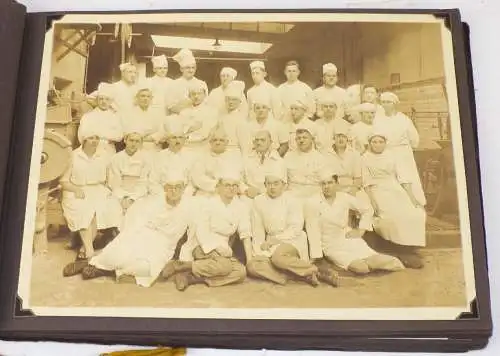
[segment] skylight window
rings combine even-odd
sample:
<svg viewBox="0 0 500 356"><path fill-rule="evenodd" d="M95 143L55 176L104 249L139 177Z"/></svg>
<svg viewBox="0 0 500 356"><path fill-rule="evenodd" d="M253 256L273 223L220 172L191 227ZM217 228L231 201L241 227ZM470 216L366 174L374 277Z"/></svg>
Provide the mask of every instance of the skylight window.
<svg viewBox="0 0 500 356"><path fill-rule="evenodd" d="M272 43L228 40L222 40L201 38L185 37L164 36L158 35L150 35L156 47L177 49L186 48L193 50L198 50L220 52L226 52L248 54L262 54L268 50L272 45Z"/></svg>

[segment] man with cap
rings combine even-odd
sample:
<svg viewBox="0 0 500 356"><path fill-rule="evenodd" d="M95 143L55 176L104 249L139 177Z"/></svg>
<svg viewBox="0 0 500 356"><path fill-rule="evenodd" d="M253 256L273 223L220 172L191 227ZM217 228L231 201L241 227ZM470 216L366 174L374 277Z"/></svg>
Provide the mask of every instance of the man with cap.
<svg viewBox="0 0 500 356"><path fill-rule="evenodd" d="M319 151L325 153L331 149L333 142L333 138L336 131L344 132L349 131L351 124L342 117L337 116L340 104L331 97L326 97L326 96L319 99L319 103L321 106L322 114L321 118L315 121L318 133L317 137L316 146Z"/></svg>
<svg viewBox="0 0 500 356"><path fill-rule="evenodd" d="M191 107L192 103L189 97L189 88L193 88L193 84L196 84L204 89L205 97L208 93L208 86L205 82L195 77L196 71L196 60L191 50L187 49L181 49L173 58L179 65L182 75L174 81L174 86L172 98L167 104L170 114L178 114L184 109Z"/></svg>
<svg viewBox="0 0 500 356"><path fill-rule="evenodd" d="M143 139L142 148L147 152L152 153L159 152L165 139L164 125L166 119L165 115L162 111L152 107L152 103L153 93L149 82L145 81L141 81L137 86L137 91L135 99L135 105L128 113L124 113L122 117L122 124L124 131L137 130L142 135Z"/></svg>
<svg viewBox="0 0 500 356"><path fill-rule="evenodd" d="M319 174L324 167L326 162L325 158L320 152L315 149L314 144L313 135L306 127L297 128L295 140L297 145L297 150L288 152L284 158L288 176L288 186L292 194L301 199L306 198L314 194L319 192L320 188Z"/></svg>
<svg viewBox="0 0 500 356"><path fill-rule="evenodd" d="M152 107L159 110L166 115L167 113L167 107L172 99L173 91L173 79L167 77L168 69L168 61L166 55L161 55L159 56L153 56L151 60L153 68L154 76L148 79L153 94Z"/></svg>
<svg viewBox="0 0 500 356"><path fill-rule="evenodd" d="M154 159L151 172L149 176L149 188L150 194L154 195L161 194L163 185L166 177L174 171L182 172L186 185L184 191L186 195L192 196L195 190L189 182L194 158L193 153L185 149L185 144L187 137L183 123L177 118L173 118L166 127L168 148L159 152Z"/></svg>
<svg viewBox="0 0 500 356"><path fill-rule="evenodd" d="M383 108L379 103L379 96L377 87L373 85L369 84L364 84L363 87L361 98L362 103L368 103L372 104L376 106L376 116L385 114L384 113L384 109Z"/></svg>
<svg viewBox="0 0 500 356"><path fill-rule="evenodd" d="M362 188L361 175L361 157L359 152L350 147L348 143L348 133L345 131L340 131L335 132L332 147L325 155L325 165L336 168L339 182L339 185L345 189L345 190L354 194Z"/></svg>
<svg viewBox="0 0 500 356"><path fill-rule="evenodd" d="M271 104L269 100L269 96L260 92L252 98L252 109L253 113L242 127L239 136L240 147L243 155L247 155L252 151L255 134L259 131L265 130L270 132L272 140L272 149L277 150L279 155L283 157L288 150L288 145L289 135L286 125L282 122L276 119L270 114Z"/></svg>
<svg viewBox="0 0 500 356"><path fill-rule="evenodd" d="M298 79L301 73L299 63L293 60L286 63L284 72L287 79L287 81L280 85L278 89L284 112L284 121L288 121L290 117L290 108L296 97L303 97L306 108L306 115L308 118L312 118L316 111L313 92L310 86Z"/></svg>
<svg viewBox="0 0 500 356"><path fill-rule="evenodd" d="M137 68L133 63L126 62L119 65L121 75L121 79L118 81L111 84L111 89L113 101L113 107L120 115L129 111L134 105L135 96L137 91L136 84L137 84L138 76ZM94 96L94 92L90 96Z"/></svg>
<svg viewBox="0 0 500 356"><path fill-rule="evenodd" d="M420 140L420 136L412 120L403 113L397 110L397 104L399 104L399 99L396 94L389 92L385 92L380 95L381 104L384 109L384 115L376 116L373 122L373 127L374 131L383 133L386 138L386 151L390 152L402 170L404 175L410 180L414 196L425 205L426 199L422 186L419 171L414 156L413 150L419 147Z"/></svg>
<svg viewBox="0 0 500 356"><path fill-rule="evenodd" d="M223 67L220 73L220 77L221 85L211 91L207 99L208 104L213 107L217 109L220 115L228 114L226 102L227 91L230 86L234 82L237 75L237 71L230 67ZM248 104L245 96L243 92L245 84L241 81L237 81L240 83L237 85L243 85L242 92L243 93L240 97L240 101L239 110L246 115L248 112Z"/></svg>
<svg viewBox="0 0 500 356"><path fill-rule="evenodd" d="M230 167L240 173L240 182L243 175L243 166L241 162L241 156L236 156L231 152L227 150L228 138L224 130L219 125L211 132L209 141L210 149L199 157L194 163L191 172L192 181L193 185L196 190L195 196L210 196L216 194L216 189L218 182L218 176L225 167Z"/></svg>
<svg viewBox="0 0 500 356"><path fill-rule="evenodd" d="M208 140L210 132L218 124L218 115L217 110L207 104L206 99L206 88L200 81L192 81L188 86L189 98L191 102L191 107L182 110L178 118L184 125L186 134L187 132L186 148L191 151L197 157L208 150Z"/></svg>
<svg viewBox="0 0 500 356"><path fill-rule="evenodd" d="M224 92L225 98L225 113L220 116L218 123L227 134L228 141L227 150L233 153L237 157L241 157L241 150L239 138L242 133L241 131L245 129L245 123L247 122L248 116L247 108L242 107L242 100L244 100L244 89L245 85L244 82L238 81L232 81L227 87Z"/></svg>
<svg viewBox="0 0 500 356"><path fill-rule="evenodd" d="M80 143L83 142L83 137L89 136L86 133L90 131L95 131L100 138L98 150L104 152L110 157L116 152L115 143L120 142L123 137L123 132L121 120L117 113L111 109L112 100L113 96L113 92L111 84L105 83L100 83L96 94L97 106L91 111L84 114L80 120L78 131L78 139Z"/></svg>
<svg viewBox="0 0 500 356"><path fill-rule="evenodd" d="M287 175L285 170L276 166L265 173L265 181L266 193L258 196L254 200L252 215L253 245L254 254L252 259L247 260L247 271L250 276L265 279L281 285L286 284L288 277L305 281L313 286L319 285L318 276L318 268L309 261L307 241L307 236L303 230L304 220L302 204L286 190Z"/></svg>
<svg viewBox="0 0 500 356"><path fill-rule="evenodd" d="M125 149L117 153L112 157L110 165L108 168L108 185L114 195L120 202L125 215L123 228L133 220L133 215L129 212L134 210L132 206L147 196L148 192L148 179L151 169L151 158L141 149L142 141L142 135L136 130L132 129L126 133L124 139Z"/></svg>
<svg viewBox="0 0 500 356"><path fill-rule="evenodd" d="M317 134L316 123L310 119L307 115L307 101L306 97L302 96L296 96L295 98L289 99L289 113L291 117L290 121L286 122L286 124L289 128L289 150L292 151L297 149L296 140L296 130L299 128L304 128L311 132L315 141L317 140Z"/></svg>
<svg viewBox="0 0 500 356"><path fill-rule="evenodd" d="M349 131L348 135L351 140L352 147L362 154L366 151L368 143L368 138L373 130L373 123L376 113L377 109L377 105L367 102L366 102L359 105L354 108L360 115L361 120L352 125Z"/></svg>
<svg viewBox="0 0 500 356"><path fill-rule="evenodd" d="M314 96L316 104L317 114L321 118L323 115L323 108L322 106L324 102L330 103L335 102L337 105L336 117L340 118L344 118L344 103L347 97L346 90L338 86L337 87L338 77L338 68L332 63L328 63L323 65L322 69L323 73L323 84L321 87L314 89Z"/></svg>
<svg viewBox="0 0 500 356"><path fill-rule="evenodd" d="M381 254L371 249L362 238L366 231L372 231L373 210L369 203L359 200L350 194L343 192L339 187L338 179L334 169L325 169L321 174L321 185L322 191L308 199L305 205L305 221L309 244L311 258L318 259L324 257L338 267L359 274L366 274L374 270L397 271L404 269L403 263L395 257ZM349 213L352 209L360 214L359 226L353 229L349 224Z"/></svg>
<svg viewBox="0 0 500 356"><path fill-rule="evenodd" d="M247 95L249 106L252 108L257 96L264 96L269 103L272 115L275 119L280 120L282 119L282 108L280 94L276 87L268 82L266 79L267 73L265 67L264 62L260 61L254 61L249 64L254 85L248 90Z"/></svg>
<svg viewBox="0 0 500 356"><path fill-rule="evenodd" d="M173 256L178 242L186 232L190 225L192 205L190 199L184 196L185 182L181 172L171 171L169 175L165 177L163 189L163 193L150 202L150 209L145 214L145 218L141 223L132 225L122 231L101 253L90 260L88 266L83 269L82 274L83 279L90 279L105 276L116 276L117 282L124 282L133 281L142 287L150 287L158 277L167 263Z"/></svg>
<svg viewBox="0 0 500 356"><path fill-rule="evenodd" d="M219 172L216 188L217 194L206 199L198 200L201 204L201 211L196 216L194 227L188 235L188 240L182 248L180 255L180 262L173 262L166 266L162 275L167 278L175 274L175 283L178 290L183 291L193 284L205 283L210 287L217 287L242 282L246 276L245 267L234 256L232 248L232 242L236 235L243 243L246 257L250 259L252 255L250 212L246 204L241 201L237 195L240 183L240 172L229 167Z"/></svg>
<svg viewBox="0 0 500 356"><path fill-rule="evenodd" d="M277 151L272 149L272 138L269 131L262 130L257 132L254 137L253 144L253 148L249 155L244 157L244 182L246 185L246 189L242 192L248 198L253 199L260 194L264 194L266 190L264 182L266 172L270 171L273 169L280 169L284 172L287 172L283 158L279 155Z"/></svg>

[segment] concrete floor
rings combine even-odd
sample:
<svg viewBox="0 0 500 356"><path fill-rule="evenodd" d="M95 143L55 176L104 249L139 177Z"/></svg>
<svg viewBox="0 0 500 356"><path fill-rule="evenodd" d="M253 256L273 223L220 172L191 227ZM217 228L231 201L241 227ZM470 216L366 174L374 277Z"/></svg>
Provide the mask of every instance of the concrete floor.
<svg viewBox="0 0 500 356"><path fill-rule="evenodd" d="M190 286L185 292L178 292L172 282L158 282L149 289L130 284L116 284L113 279L106 278L84 281L78 276L67 278L62 278L62 268L74 259L74 252L64 249L65 240L58 238L49 242L49 254L34 258L31 291L31 305L49 307L150 307L219 308L227 307L266 308L322 308L345 307L391 307L462 306L465 301L463 269L460 248L431 248L424 251L425 267L421 270L406 270L389 274L379 274L361 277L345 276L346 285L338 289L323 284L316 288L297 282L291 282L286 286L279 286L263 281L248 279L243 284L214 288L203 285Z"/></svg>

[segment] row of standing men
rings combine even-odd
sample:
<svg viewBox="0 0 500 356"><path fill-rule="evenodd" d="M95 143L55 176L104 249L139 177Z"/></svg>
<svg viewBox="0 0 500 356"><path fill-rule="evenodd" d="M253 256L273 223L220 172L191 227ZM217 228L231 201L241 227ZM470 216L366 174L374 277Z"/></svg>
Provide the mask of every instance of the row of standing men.
<svg viewBox="0 0 500 356"><path fill-rule="evenodd" d="M342 105L336 97L319 101L322 113L321 120L314 122L308 118L308 99L302 95L290 95L289 120L277 120L272 117L272 103L269 96L260 93L251 98L250 111L253 114L237 117L238 109L243 104L241 86L228 85L225 93L226 114L216 114L215 122L206 128L206 145L196 144L190 138L205 126L207 116L198 114L201 125L189 121L198 107L207 105L206 90L197 80L188 87L189 107L181 111L181 114L167 117L154 133L158 139L148 146L148 134L143 132L139 120L134 125L120 120L122 133L126 132L126 148L112 157L106 149L111 141L98 131L108 122L101 121L99 129L97 125L89 125L90 120L83 119L79 131L82 146L75 151L74 162L63 179L63 188L75 199L63 199L63 207L71 230L81 232L87 254L80 265L86 264L86 276L95 275L96 271L112 270L119 275L129 275L123 271L123 257L129 262L141 260L118 252L121 249L112 246L138 247L138 241L125 243L126 232L138 227L144 228L145 222L133 216L143 215L148 207L156 206L127 191L149 191L136 178L145 179L160 194L168 185L172 172L182 172L183 196L188 197L196 193L198 206L205 206L200 197L209 200L211 208L199 216L213 216L212 208L218 206L212 199L224 201L223 187L238 184L235 193L238 201L253 199L252 204L244 203L249 210L232 216L248 216L254 229L240 235L245 242L246 237L260 235L251 241L265 241L259 244L252 243L246 259L255 262L254 253L276 236L290 240L291 232L286 228L288 214L281 217L271 213L277 211L290 211L289 207L296 207L294 215L329 216L330 223L317 223L321 228L301 239L303 245L282 243L273 246L286 246L259 262L269 280L269 272L283 271L284 265L296 265L296 260L283 263L283 256L290 256L291 246L298 251L295 257L315 260L325 255L342 267L360 272L383 266L402 267L389 257L375 253L358 236L358 239L347 238L344 230L348 227L341 217L345 217L346 207L359 210L359 204L371 207L371 221L375 210L377 223L362 224L365 229L356 228L354 235L376 226L376 231L389 240L395 241L399 246L425 246L425 204L420 182L415 178L416 165L413 158L412 146L418 145L418 135L410 119L395 110L398 98L392 93L383 93L380 97L382 106L366 103L358 106L362 120L352 125L336 114ZM79 204L88 199L80 198L92 195L79 192L75 187L89 184L75 184L76 157L83 158L88 163L93 160L85 152L86 141L92 143L102 162L111 160L109 171L105 166L105 183L114 193L106 197L119 202L129 218L125 219L130 228L118 224L123 229L116 241L88 263L93 253L87 232L96 228L111 227L105 221L112 204L96 198L94 204L80 204L80 208L87 205L88 215L81 224L71 223L73 213L73 220L81 220L82 214L73 209L76 200ZM97 109L114 115L114 109L109 109L115 102L105 87L97 93ZM273 199L273 191L280 182L287 185L287 192L279 194L301 202L299 205L288 202L279 206L283 209L268 209L282 199ZM223 273L219 271L202 273L193 266L188 273L180 267L180 285L186 285L186 280L197 280L194 278ZM142 110L141 104L149 104L154 94L151 88L139 88L136 93L137 107ZM269 220L263 224L263 237L255 223L257 201L267 198L261 208ZM204 248L203 240L212 235L210 228L198 222L194 226L204 226L204 233L195 234L200 228L192 228L195 244ZM150 273L155 263L148 262L147 282L141 284L150 285L166 262L156 263L155 273ZM145 176L137 174L140 156L145 156L142 165L148 161L152 171ZM121 256L121 263L111 263L113 267L92 260L105 260L107 256ZM306 276L310 282L316 279L315 266L308 264ZM340 240L338 228L335 233L325 233L329 225L340 227L345 235ZM221 246L203 249L204 264L212 260L206 257ZM329 182L330 190L337 192L340 197L348 197L331 201L326 182ZM319 204L306 204L307 197L319 198ZM412 262L408 251L397 261ZM260 178L251 183L252 167ZM324 250L334 236L335 248ZM322 122L331 129L327 134L318 124ZM160 146L166 138L168 149L161 150ZM223 178L228 170L240 172ZM332 214L320 214L327 206ZM162 209L151 211L155 217ZM335 215L335 206L343 206ZM272 225L281 227L272 233ZM224 251L215 252L222 259ZM141 273L132 273L137 280ZM192 255L184 254L184 261ZM331 141L323 140L323 147L320 136ZM134 209L143 214L133 214ZM324 200L332 204L320 204ZM219 211L221 217L228 215ZM215 239L208 244L213 247Z"/></svg>

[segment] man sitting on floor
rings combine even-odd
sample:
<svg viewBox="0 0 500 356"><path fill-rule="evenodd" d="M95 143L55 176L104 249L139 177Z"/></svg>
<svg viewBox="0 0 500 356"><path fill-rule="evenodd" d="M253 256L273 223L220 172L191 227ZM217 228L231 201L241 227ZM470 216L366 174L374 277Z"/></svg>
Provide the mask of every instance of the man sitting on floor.
<svg viewBox="0 0 500 356"><path fill-rule="evenodd" d="M286 184L286 169L276 169L266 173L265 179L266 193L258 196L254 200L254 206L252 214L252 221L254 237L253 244L255 255L252 259L247 259L247 269L250 276L266 279L278 284L286 284L289 275L315 286L319 286L318 275L318 268L309 261L306 233L303 231L304 221L302 203L289 192L285 192ZM334 280L331 284L336 284Z"/></svg>
<svg viewBox="0 0 500 356"><path fill-rule="evenodd" d="M247 259L252 257L250 213L247 206L237 195L240 184L240 171L227 168L219 173L216 189L217 195L197 200L202 205L198 214L192 213L196 218L194 227L181 251L180 261L171 261L163 271L163 277L168 278L175 274L175 283L178 290L183 291L193 284L204 283L211 287L221 286L241 282L245 279L246 275L245 267L234 256L230 241L236 233L242 241Z"/></svg>
<svg viewBox="0 0 500 356"><path fill-rule="evenodd" d="M143 224L132 225L127 229L123 230L100 254L92 258L82 272L83 279L90 279L110 275L116 275L117 281L123 281L132 279L139 285L146 287L151 286L160 274L165 265L173 256L178 242L186 232L190 223L191 213L191 198L183 195L186 185L185 176L181 173L172 172L165 178L164 195L151 202L155 208L150 210L155 214L149 215Z"/></svg>

